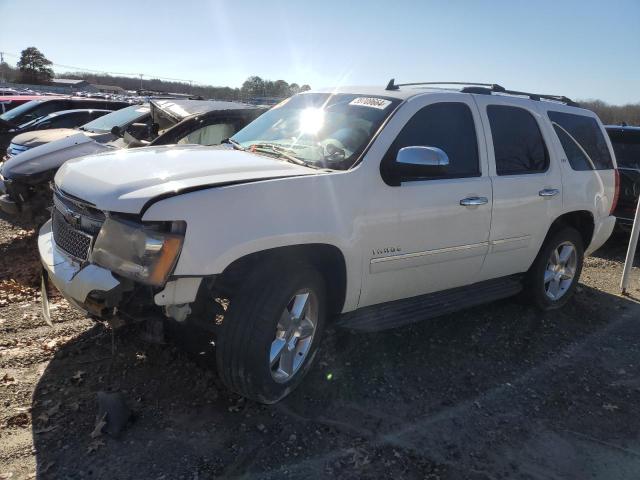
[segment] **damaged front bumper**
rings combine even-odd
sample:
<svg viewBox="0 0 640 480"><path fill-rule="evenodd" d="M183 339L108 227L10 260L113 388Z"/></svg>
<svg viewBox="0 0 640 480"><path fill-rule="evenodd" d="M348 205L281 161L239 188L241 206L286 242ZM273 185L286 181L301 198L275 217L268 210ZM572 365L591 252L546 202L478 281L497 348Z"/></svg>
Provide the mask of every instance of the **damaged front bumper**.
<svg viewBox="0 0 640 480"><path fill-rule="evenodd" d="M41 227L38 237L38 246L41 262L48 275L49 279L65 298L83 310L99 315L101 308L88 297L91 292L98 292L102 294L121 294L123 286L119 280L115 278L110 271L96 265L90 264L83 266L72 259L58 248L54 243L51 221L50 219Z"/></svg>
<svg viewBox="0 0 640 480"><path fill-rule="evenodd" d="M127 313L128 317L142 319L148 317L150 313L161 313L164 309L164 314L182 322L191 311L189 304L195 301L201 284L202 277L189 277L172 279L166 283L162 289L153 290L149 287L139 285L128 279L116 278L111 271L94 264L77 262L56 245L53 235L51 219L41 227L38 237L38 246L41 262L49 279L65 298L77 307L88 313L101 318L109 318L116 308Z"/></svg>

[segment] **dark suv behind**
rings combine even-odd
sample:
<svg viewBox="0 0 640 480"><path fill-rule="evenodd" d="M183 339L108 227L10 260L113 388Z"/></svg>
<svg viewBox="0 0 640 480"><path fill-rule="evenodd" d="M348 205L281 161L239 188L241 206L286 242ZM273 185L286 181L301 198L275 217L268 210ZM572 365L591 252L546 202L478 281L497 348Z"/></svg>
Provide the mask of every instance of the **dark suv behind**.
<svg viewBox="0 0 640 480"><path fill-rule="evenodd" d="M632 226L640 192L640 127L632 127L624 125L620 126L616 126L610 125L605 127L609 135L616 156L620 179L619 199L614 214L617 218L617 225L623 229L629 230Z"/></svg>

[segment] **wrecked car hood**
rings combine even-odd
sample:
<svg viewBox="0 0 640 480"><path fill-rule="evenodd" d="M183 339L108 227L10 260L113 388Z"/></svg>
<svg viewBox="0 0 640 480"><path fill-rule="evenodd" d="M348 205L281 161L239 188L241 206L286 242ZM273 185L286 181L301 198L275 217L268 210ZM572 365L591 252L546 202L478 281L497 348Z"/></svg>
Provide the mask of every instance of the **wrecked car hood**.
<svg viewBox="0 0 640 480"><path fill-rule="evenodd" d="M186 146L182 147L148 147L131 150L122 150L73 160L64 164L55 177L56 185L65 192L93 204L100 210L128 213L139 213L148 201L159 196L197 188L295 176L319 174L318 170L289 163L265 156L223 147Z"/></svg>
<svg viewBox="0 0 640 480"><path fill-rule="evenodd" d="M59 168L65 161L82 156L113 150L106 144L99 143L83 132L75 130L70 130L74 134L27 150L7 160L2 167L2 175L7 178L13 178L20 176L32 175Z"/></svg>

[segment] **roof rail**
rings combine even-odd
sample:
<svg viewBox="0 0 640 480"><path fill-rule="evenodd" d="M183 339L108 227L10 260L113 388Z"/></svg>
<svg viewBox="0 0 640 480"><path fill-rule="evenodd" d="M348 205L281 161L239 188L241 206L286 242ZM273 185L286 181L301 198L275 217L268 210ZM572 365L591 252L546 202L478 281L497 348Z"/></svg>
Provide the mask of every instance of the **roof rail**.
<svg viewBox="0 0 640 480"><path fill-rule="evenodd" d="M500 89L504 90L504 88L499 85L495 84L484 83L470 82L445 82L447 81L439 82L419 82L413 83L395 84L395 79L392 78L388 83L385 90L398 90L399 87L406 86L434 85L458 85L477 86L490 87L496 90L493 91L500 91Z"/></svg>
<svg viewBox="0 0 640 480"><path fill-rule="evenodd" d="M465 85L466 87L462 88L460 92L467 93L486 94L499 93L509 95L529 97L532 100L538 101L542 99L563 103L569 106L574 106L579 107L578 103L565 96L531 93L512 90L508 90L498 84L481 83L471 82L423 82L399 84L395 84L393 77L386 86L386 90L397 90L402 86L437 85Z"/></svg>

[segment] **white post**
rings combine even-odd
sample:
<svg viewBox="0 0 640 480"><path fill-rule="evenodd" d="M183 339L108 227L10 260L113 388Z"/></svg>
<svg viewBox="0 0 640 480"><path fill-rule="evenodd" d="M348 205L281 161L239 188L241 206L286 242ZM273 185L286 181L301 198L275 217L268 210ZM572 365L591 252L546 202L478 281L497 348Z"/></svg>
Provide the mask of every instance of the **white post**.
<svg viewBox="0 0 640 480"><path fill-rule="evenodd" d="M634 219L629 246L626 257L620 286L623 294L625 294L629 285L629 279L632 268L640 234L640 197L639 197Z"/></svg>

